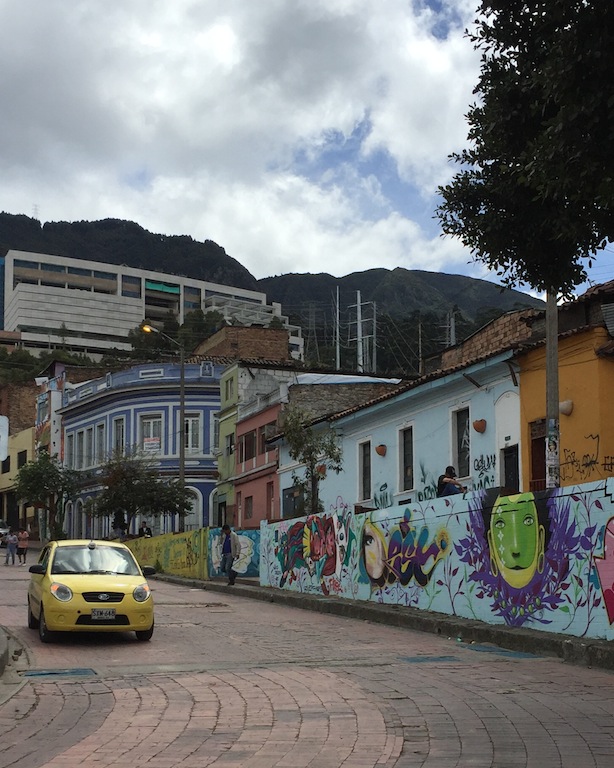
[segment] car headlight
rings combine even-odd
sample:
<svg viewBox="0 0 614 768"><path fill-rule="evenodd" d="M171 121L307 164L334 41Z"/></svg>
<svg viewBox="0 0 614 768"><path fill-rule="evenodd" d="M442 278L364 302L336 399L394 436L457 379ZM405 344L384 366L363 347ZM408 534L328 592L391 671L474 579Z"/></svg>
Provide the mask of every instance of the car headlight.
<svg viewBox="0 0 614 768"><path fill-rule="evenodd" d="M57 599L62 602L67 602L71 600L73 596L72 590L67 586L61 583L53 582L50 587L51 594Z"/></svg>
<svg viewBox="0 0 614 768"><path fill-rule="evenodd" d="M141 603L146 601L150 597L151 591L147 583L144 583L137 586L133 591L133 597L135 601Z"/></svg>

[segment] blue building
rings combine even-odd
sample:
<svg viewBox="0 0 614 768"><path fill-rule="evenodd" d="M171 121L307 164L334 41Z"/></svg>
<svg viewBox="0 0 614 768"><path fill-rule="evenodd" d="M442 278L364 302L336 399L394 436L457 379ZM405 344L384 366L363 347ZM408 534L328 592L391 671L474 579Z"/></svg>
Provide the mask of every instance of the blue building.
<svg viewBox="0 0 614 768"><path fill-rule="evenodd" d="M77 497L69 501L66 511L66 530L71 537L107 536L111 531L111 520L91 518L87 511L87 501L100 493L101 487L96 478L97 472L112 454L137 449L152 459L161 477L176 478L179 473L180 448L181 368L178 363L147 363L74 386L66 385L63 394L63 405L59 412L62 419L62 458L65 466L82 471L87 478ZM195 493L192 511L185 519L185 530L209 525L209 497L215 486L217 469L214 451L217 441L217 416L220 406L220 377L223 367L209 362L185 363L185 485ZM177 530L177 521L170 517L149 521L156 533Z"/></svg>

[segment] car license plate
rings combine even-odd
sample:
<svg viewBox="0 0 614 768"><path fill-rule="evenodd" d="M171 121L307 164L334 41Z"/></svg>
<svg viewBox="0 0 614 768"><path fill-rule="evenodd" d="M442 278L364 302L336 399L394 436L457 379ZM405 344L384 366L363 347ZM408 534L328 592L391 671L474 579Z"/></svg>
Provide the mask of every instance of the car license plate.
<svg viewBox="0 0 614 768"><path fill-rule="evenodd" d="M111 608L107 608L103 609L91 609L91 618L94 620L103 620L114 619L116 615L116 610Z"/></svg>

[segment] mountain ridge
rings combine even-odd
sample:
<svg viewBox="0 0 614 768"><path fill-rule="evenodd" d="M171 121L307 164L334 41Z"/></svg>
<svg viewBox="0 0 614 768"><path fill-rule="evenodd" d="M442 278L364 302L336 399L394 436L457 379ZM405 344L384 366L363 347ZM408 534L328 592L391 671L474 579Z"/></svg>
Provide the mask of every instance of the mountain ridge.
<svg viewBox="0 0 614 768"><path fill-rule="evenodd" d="M415 311L442 314L458 309L471 322L479 321L480 311L493 314L525 307L544 308L544 302L521 292L505 288L479 278L420 270L376 268L339 277L323 273L293 273L257 279L221 246L211 240L200 242L187 235L171 236L152 233L134 222L110 218L97 221L57 222L41 222L25 215L0 212L0 255L4 256L9 249L59 255L180 275L264 292L268 301L280 303L285 314L305 318L313 304L326 305L326 315L332 311L332 298L339 288L340 304L356 304L358 291L362 302L374 302L380 312L396 317L407 317Z"/></svg>

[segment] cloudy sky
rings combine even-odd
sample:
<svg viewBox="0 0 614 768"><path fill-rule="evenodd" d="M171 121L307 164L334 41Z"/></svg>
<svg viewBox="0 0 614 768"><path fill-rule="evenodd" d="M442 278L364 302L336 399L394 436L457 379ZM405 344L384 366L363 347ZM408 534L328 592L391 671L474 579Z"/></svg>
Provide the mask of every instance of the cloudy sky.
<svg viewBox="0 0 614 768"><path fill-rule="evenodd" d="M96 220L111 217L134 221L152 232L214 240L258 278L292 272L326 272L338 276L375 267L406 267L465 274L496 280L471 261L461 243L441 236L434 214L437 186L450 180L453 170L446 156L465 145L467 127L464 119L478 74L479 59L463 32L475 16L475 0L125 0L0 0L0 104L0 210L34 216L42 221ZM593 273L598 282L613 274L605 258Z"/></svg>

